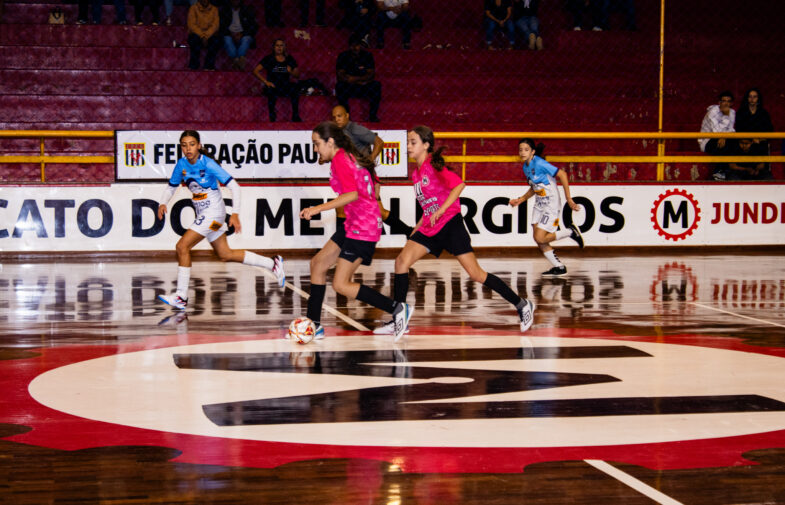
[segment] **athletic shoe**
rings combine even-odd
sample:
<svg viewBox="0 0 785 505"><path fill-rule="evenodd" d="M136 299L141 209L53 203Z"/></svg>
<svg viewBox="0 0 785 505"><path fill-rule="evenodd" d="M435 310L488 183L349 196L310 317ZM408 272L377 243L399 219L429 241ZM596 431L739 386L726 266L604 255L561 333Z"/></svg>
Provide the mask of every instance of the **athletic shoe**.
<svg viewBox="0 0 785 505"><path fill-rule="evenodd" d="M272 271L276 278L278 283L279 287L284 287L286 279L283 263L283 259L279 254L273 258L274 264Z"/></svg>
<svg viewBox="0 0 785 505"><path fill-rule="evenodd" d="M413 312L413 307L406 303L397 303L393 313L394 329L394 341L398 341L406 332L408 328L408 324Z"/></svg>
<svg viewBox="0 0 785 505"><path fill-rule="evenodd" d="M567 274L567 270L565 266L558 267L554 267L549 270L542 273L542 277L558 277L563 276Z"/></svg>
<svg viewBox="0 0 785 505"><path fill-rule="evenodd" d="M187 305L187 299L184 299L175 293L170 295L158 295L158 299L163 302L171 306L176 309L181 310L185 310Z"/></svg>
<svg viewBox="0 0 785 505"><path fill-rule="evenodd" d="M524 304L521 308L517 309L520 321L520 326L521 332L525 332L532 326L533 322L533 315L535 308L534 303L527 299L524 299Z"/></svg>
<svg viewBox="0 0 785 505"><path fill-rule="evenodd" d="M321 340L325 338L325 331L323 327L320 323L316 323L316 328L314 338L314 340Z"/></svg>
<svg viewBox="0 0 785 505"><path fill-rule="evenodd" d="M181 312L177 312L168 316L161 320L158 324L160 326L172 325L175 326L183 322L183 321L187 321L188 317L186 312L182 311Z"/></svg>
<svg viewBox="0 0 785 505"><path fill-rule="evenodd" d="M373 330L373 334L380 335L395 335L395 322L392 320L387 322ZM405 333L409 333L408 326Z"/></svg>
<svg viewBox="0 0 785 505"><path fill-rule="evenodd" d="M571 237L578 245L580 249L584 247L584 241L582 237L581 233L577 226L573 225L569 225L572 232Z"/></svg>

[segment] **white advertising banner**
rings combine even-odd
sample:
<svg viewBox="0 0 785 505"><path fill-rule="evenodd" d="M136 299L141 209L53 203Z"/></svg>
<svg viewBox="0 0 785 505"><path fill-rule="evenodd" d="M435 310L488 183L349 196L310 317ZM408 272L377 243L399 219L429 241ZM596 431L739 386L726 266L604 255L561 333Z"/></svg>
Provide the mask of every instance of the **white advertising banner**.
<svg viewBox="0 0 785 505"><path fill-rule="evenodd" d="M311 178L329 178L329 164L318 165L318 156L312 148L311 130L297 131L200 131L201 143L223 168L236 179ZM116 181L136 181L169 180L176 163L182 156L178 139L183 131L116 131ZM377 172L380 177L407 177L406 130L380 130L376 132L386 144L377 160Z"/></svg>
<svg viewBox="0 0 785 505"><path fill-rule="evenodd" d="M581 229L587 246L785 245L785 186L778 184L744 185L575 185L571 191L581 210L574 213L565 206L561 224L575 223ZM111 251L170 250L195 216L187 190L180 188L173 199L165 220L157 221L155 214L165 184L116 184L104 187L0 187L0 252ZM335 215L332 210L310 221L299 220L299 210L335 197L329 186L244 186L241 213L242 232L228 237L232 248L275 250L320 248L335 230ZM522 195L527 189L522 185L470 185L462 192L461 203L466 225L475 247L533 247L531 220L533 200L514 209L508 205L509 198ZM417 206L411 185L385 185L381 193L384 206L409 224L414 226L417 216ZM387 226L378 247L383 248L401 248L405 241L403 235L390 235ZM566 239L558 247L575 245ZM209 244L201 243L198 248L208 248Z"/></svg>

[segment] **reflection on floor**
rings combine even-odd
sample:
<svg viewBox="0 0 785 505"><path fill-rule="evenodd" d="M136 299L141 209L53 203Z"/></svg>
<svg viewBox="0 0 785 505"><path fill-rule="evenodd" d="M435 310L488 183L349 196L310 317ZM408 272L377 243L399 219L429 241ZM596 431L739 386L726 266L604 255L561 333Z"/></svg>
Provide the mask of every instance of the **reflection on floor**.
<svg viewBox="0 0 785 505"><path fill-rule="evenodd" d="M178 313L155 298L174 289L176 266L169 262L13 262L0 265L0 382L5 390L0 406L0 502L311 503L785 503L785 262L782 255L572 256L566 278L541 278L542 258L480 258L481 265L537 304L533 329L521 335L515 310L495 293L469 279L454 260L423 260L410 273L409 301L416 307L410 333L398 343L370 332L389 316L328 289L322 319L329 338L301 346L284 338L289 321L305 313L309 282L308 259L288 259L286 288L280 290L267 272L241 265L199 260L193 266L188 311ZM377 260L357 273L357 280L388 294L392 288L393 260Z"/></svg>

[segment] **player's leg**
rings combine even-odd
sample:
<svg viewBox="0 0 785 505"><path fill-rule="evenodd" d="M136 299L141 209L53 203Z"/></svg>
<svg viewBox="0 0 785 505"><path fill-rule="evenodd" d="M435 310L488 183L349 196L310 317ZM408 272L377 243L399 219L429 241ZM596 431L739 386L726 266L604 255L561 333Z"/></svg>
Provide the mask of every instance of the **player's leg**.
<svg viewBox="0 0 785 505"><path fill-rule="evenodd" d="M184 310L187 305L188 291L192 261L191 256L191 249L202 240L204 236L189 228L178 241L176 245L176 251L178 262L177 287L175 293L166 295L159 295L158 299L180 310Z"/></svg>
<svg viewBox="0 0 785 505"><path fill-rule="evenodd" d="M250 251L244 250L233 250L228 244L226 234L223 233L211 242L211 245L221 260L225 262L238 262L246 265L264 268L272 272L275 276L279 287L283 287L285 283L285 273L283 265L283 259L279 254L273 258L260 255Z"/></svg>
<svg viewBox="0 0 785 505"><path fill-rule="evenodd" d="M310 260L310 273L311 289L308 301L306 314L315 324L317 329L315 338L318 339L324 338L324 330L320 323L323 302L326 290L326 275L329 268L336 263L341 250L339 245L332 240L328 240L324 247Z"/></svg>

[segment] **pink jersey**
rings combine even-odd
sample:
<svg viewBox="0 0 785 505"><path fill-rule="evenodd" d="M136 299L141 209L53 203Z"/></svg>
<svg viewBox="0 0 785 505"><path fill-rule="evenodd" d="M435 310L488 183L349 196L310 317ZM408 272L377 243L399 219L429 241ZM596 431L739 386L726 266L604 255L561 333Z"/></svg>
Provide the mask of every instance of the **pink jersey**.
<svg viewBox="0 0 785 505"><path fill-rule="evenodd" d="M414 171L411 178L414 183L414 188L417 199L423 211L423 222L418 231L427 236L433 236L438 233L449 220L462 211L458 198L451 205L433 227L430 223L430 215L436 212L446 200L453 188L463 183L462 178L446 168L438 172L431 164L430 155L422 166Z"/></svg>
<svg viewBox="0 0 785 505"><path fill-rule="evenodd" d="M357 191L358 199L344 206L344 211L346 216L345 229L347 238L366 241L377 242L381 238L382 222L380 210L376 199L374 182L370 172L356 163L355 159L346 153L343 149L339 149L331 163L330 187L337 193L342 194Z"/></svg>

